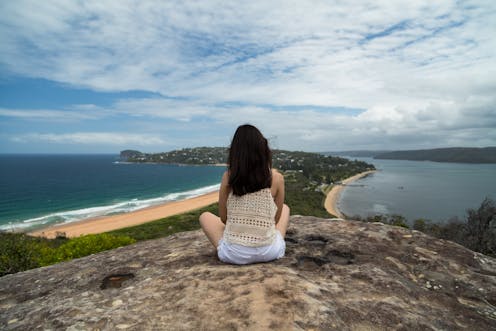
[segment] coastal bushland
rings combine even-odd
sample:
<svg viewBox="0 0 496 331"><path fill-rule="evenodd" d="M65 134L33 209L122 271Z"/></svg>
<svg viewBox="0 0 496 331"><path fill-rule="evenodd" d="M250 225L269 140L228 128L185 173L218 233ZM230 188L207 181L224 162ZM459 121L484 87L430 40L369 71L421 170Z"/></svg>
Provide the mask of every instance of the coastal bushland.
<svg viewBox="0 0 496 331"><path fill-rule="evenodd" d="M59 237L55 239L50 239L35 237L22 233L0 232L0 276L8 274L48 265L81 257L107 250L134 243L136 240L127 236L117 236L107 233L86 235L70 239Z"/></svg>

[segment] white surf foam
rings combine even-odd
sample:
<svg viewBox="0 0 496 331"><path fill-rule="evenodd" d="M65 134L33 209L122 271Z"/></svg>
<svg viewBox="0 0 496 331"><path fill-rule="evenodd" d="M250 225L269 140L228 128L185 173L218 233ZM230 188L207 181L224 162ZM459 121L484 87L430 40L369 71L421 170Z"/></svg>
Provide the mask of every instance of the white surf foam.
<svg viewBox="0 0 496 331"><path fill-rule="evenodd" d="M25 230L51 224L69 223L85 219L124 213L129 212L172 201L177 201L195 197L218 190L221 184L217 184L182 192L170 193L160 197L141 200L139 199L134 199L109 205L91 207L54 213L16 222L0 225L0 230L14 231Z"/></svg>

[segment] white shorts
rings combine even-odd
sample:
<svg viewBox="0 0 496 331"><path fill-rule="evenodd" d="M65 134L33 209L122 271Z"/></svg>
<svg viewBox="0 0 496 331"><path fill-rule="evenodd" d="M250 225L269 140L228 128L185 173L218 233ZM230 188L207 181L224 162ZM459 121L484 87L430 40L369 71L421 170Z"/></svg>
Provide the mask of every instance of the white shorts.
<svg viewBox="0 0 496 331"><path fill-rule="evenodd" d="M241 265L262 262L266 262L281 258L284 256L286 247L285 242L280 232L276 230L276 236L274 241L271 245L258 247L250 247L237 244L230 244L221 239L217 248L218 257L222 262Z"/></svg>

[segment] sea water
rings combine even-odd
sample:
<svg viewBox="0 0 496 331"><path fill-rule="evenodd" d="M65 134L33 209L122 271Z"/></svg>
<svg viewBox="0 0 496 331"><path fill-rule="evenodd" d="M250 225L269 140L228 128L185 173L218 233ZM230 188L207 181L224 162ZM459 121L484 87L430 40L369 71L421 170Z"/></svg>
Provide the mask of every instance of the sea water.
<svg viewBox="0 0 496 331"><path fill-rule="evenodd" d="M398 214L404 216L410 221L420 218L429 219L438 222L445 222L451 218L456 217L462 220L466 218L466 209L476 209L486 197L496 199L496 164L478 164L444 163L426 161L382 160L370 158L349 158L358 159L373 164L378 171L353 183L345 188L338 202L338 208L348 216L359 215L363 217L379 214L386 215Z"/></svg>
<svg viewBox="0 0 496 331"><path fill-rule="evenodd" d="M92 217L110 215L132 211L169 201L181 200L217 190L225 167L207 166L187 166L141 163L120 163L118 155L5 155L0 155L0 230L21 229L32 229L58 223L72 222Z"/></svg>

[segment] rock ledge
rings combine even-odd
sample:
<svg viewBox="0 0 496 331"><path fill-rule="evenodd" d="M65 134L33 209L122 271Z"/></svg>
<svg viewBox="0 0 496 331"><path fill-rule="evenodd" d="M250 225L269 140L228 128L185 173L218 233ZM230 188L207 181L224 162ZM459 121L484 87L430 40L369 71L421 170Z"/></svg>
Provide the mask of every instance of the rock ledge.
<svg viewBox="0 0 496 331"><path fill-rule="evenodd" d="M377 223L366 223L351 221L333 221L311 217L293 216L286 240L288 254L282 259L271 263L246 266L225 265L218 261L212 249L201 231L179 233L166 238L143 242L64 263L7 276L0 278L0 330L64 329L71 330L107 330L122 329L137 330L160 329L183 330L265 329L378 330L496 330L496 259L474 252L452 242L436 239L419 232Z"/></svg>

